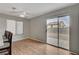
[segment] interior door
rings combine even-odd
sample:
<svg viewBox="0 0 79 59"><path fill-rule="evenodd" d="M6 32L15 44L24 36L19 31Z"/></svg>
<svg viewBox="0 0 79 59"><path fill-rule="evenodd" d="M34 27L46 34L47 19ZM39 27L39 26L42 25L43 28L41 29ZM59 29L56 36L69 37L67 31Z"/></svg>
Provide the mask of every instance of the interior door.
<svg viewBox="0 0 79 59"><path fill-rule="evenodd" d="M53 18L55 19L48 19L47 22L47 43L50 44L57 46L58 46L58 18Z"/></svg>
<svg viewBox="0 0 79 59"><path fill-rule="evenodd" d="M69 49L69 23L70 17L68 16L65 16L57 18L59 19L59 47L66 48L64 49Z"/></svg>

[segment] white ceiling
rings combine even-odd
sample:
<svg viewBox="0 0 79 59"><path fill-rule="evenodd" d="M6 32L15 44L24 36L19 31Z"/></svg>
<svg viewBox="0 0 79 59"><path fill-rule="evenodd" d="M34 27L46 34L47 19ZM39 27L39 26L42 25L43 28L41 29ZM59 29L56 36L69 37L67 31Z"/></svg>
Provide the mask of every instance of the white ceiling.
<svg viewBox="0 0 79 59"><path fill-rule="evenodd" d="M0 3L0 13L11 15L19 17L19 15L23 14L22 13L18 11L22 11L26 12L26 14L25 18L31 19L30 18L38 16L49 12L63 8L69 6L74 5L74 3ZM17 12L13 12L12 7L15 7L17 10Z"/></svg>

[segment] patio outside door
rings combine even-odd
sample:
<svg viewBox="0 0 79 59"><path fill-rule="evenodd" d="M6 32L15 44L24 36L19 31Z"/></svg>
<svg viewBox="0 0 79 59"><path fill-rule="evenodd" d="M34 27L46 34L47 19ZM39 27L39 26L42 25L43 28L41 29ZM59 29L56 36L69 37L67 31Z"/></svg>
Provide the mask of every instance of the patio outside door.
<svg viewBox="0 0 79 59"><path fill-rule="evenodd" d="M70 17L68 16L63 16L61 17L54 18L52 19L48 19L47 22L47 43L52 45L57 46L62 48L69 49L69 26L70 28L69 23Z"/></svg>

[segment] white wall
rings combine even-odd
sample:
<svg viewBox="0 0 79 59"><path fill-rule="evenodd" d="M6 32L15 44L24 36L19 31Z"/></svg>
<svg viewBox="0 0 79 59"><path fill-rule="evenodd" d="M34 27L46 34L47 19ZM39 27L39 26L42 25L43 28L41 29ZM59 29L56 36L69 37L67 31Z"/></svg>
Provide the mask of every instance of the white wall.
<svg viewBox="0 0 79 59"><path fill-rule="evenodd" d="M7 19L14 20L23 21L24 23L24 34L22 35L17 35L13 36L13 41L16 41L28 38L29 36L29 21L25 19L13 16L6 15L2 14L0 14L0 37L4 34L6 27L6 21Z"/></svg>
<svg viewBox="0 0 79 59"><path fill-rule="evenodd" d="M79 5L74 5L76 6L73 6L65 8L58 10L57 10L53 12L51 12L47 14L36 17L30 20L30 29L31 27L30 33L30 37L34 39L39 41L46 42L46 31L45 33L46 29L46 21L47 19L59 16L68 15L70 16L70 50L77 52L79 52L79 25L78 27L79 23Z"/></svg>

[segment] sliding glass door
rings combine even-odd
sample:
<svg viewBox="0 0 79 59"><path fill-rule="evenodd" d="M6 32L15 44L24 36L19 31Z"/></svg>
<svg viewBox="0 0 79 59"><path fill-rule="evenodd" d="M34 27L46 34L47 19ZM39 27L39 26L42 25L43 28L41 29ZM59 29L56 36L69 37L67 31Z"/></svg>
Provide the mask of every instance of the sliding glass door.
<svg viewBox="0 0 79 59"><path fill-rule="evenodd" d="M70 20L69 16L65 16L63 17L59 17L59 47L60 47L64 48L69 49L69 18Z"/></svg>
<svg viewBox="0 0 79 59"><path fill-rule="evenodd" d="M49 44L53 44L51 45L57 46L62 48L69 49L69 23L70 17L68 16L62 16L64 17L59 17L52 19L48 19L47 22L47 43Z"/></svg>
<svg viewBox="0 0 79 59"><path fill-rule="evenodd" d="M47 20L47 43L57 46L58 46L58 18L53 18L55 19L51 19Z"/></svg>

